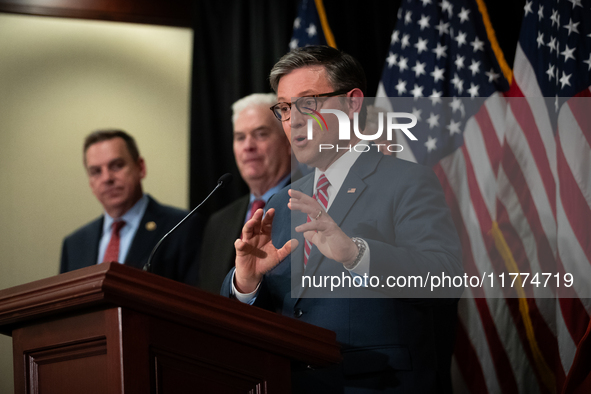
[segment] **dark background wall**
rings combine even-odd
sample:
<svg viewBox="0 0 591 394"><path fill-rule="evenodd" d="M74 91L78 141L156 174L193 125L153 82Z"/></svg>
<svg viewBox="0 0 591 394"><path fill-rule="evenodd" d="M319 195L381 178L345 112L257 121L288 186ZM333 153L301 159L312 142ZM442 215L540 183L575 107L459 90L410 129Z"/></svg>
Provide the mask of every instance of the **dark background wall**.
<svg viewBox="0 0 591 394"><path fill-rule="evenodd" d="M222 193L204 207L206 213L210 213L247 192L246 185L240 179L232 153L231 104L236 100L253 92L269 92L268 73L275 62L287 51L297 7L297 0L197 0L57 0L49 2L44 0L0 0L0 12L156 24L174 26L193 27L194 33L191 120L191 174L190 197L191 206L196 206L212 189L221 175L227 172L234 173L234 182ZM359 59L368 74L368 95L375 94L395 24L397 11L402 0L324 0L327 17L338 47ZM493 27L508 64L512 66L525 0L485 0Z"/></svg>

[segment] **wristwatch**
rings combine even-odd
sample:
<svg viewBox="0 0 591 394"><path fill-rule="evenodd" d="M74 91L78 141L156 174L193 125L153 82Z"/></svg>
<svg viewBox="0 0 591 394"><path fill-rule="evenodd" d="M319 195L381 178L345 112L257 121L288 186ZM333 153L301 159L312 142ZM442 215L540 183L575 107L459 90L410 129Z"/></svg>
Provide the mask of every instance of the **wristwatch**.
<svg viewBox="0 0 591 394"><path fill-rule="evenodd" d="M361 238L353 237L351 238L358 248L358 253L354 261L349 265L344 265L344 267L348 270L352 270L356 268L359 264L366 250L366 244Z"/></svg>

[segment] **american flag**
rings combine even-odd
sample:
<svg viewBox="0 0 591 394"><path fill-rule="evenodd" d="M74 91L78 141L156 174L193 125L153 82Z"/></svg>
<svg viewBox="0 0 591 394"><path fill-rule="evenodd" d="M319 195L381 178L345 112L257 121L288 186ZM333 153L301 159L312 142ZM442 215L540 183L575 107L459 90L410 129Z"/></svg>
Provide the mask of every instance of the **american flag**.
<svg viewBox="0 0 591 394"><path fill-rule="evenodd" d="M568 390L572 389L578 383L568 378L584 369L589 374L591 364L574 363L575 354L589 325L591 278L591 120L589 112L591 103L589 87L591 83L591 0L527 1L524 10L524 17L514 65L514 80L508 95L519 99L510 99L507 111L500 168L497 180L497 219L499 232L506 241L517 263L524 267L553 267L556 272L574 274L576 279L572 288L563 288L556 299L528 300L532 326L535 330L527 350L541 392L559 392L565 388L565 382L569 379Z"/></svg>
<svg viewBox="0 0 591 394"><path fill-rule="evenodd" d="M483 99L465 100L460 97L478 98L495 96L496 92L508 90L509 85L502 72L489 41L475 1L447 1L427 0L415 1L405 0L398 12L397 26L392 35L389 53L385 63L377 96L388 97L414 97L407 109L418 116L419 123L413 128L413 132L421 142L407 145L403 157L427 165L433 165L463 145L463 132L467 122L482 105ZM378 104L388 105L387 101L377 100ZM396 104L404 105L404 101L396 100ZM429 100L419 99L426 96ZM454 99L440 100L445 97Z"/></svg>
<svg viewBox="0 0 591 394"><path fill-rule="evenodd" d="M400 134L397 141L406 146L401 157L433 167L442 184L462 242L464 267L467 274L523 272L576 272L580 277L565 298L556 298L552 291L518 292L511 297L497 288L467 289L467 297L460 302L456 347L453 362L455 392L486 393L560 392L572 365L578 343L588 327L590 306L587 300L591 278L591 180L589 174L591 167L589 114L590 102L567 100L572 97L589 97L589 73L591 69L589 25L591 6L578 0L538 3L528 1L516 56L514 77L496 43L482 0L405 1L400 9L377 97L413 97L405 100L377 100L378 105L414 113L420 122L412 130L419 141L408 141ZM504 99L506 95L531 98Z"/></svg>
<svg viewBox="0 0 591 394"><path fill-rule="evenodd" d="M289 44L290 50L300 47L304 47L308 45L327 45L336 48L336 44L328 23L322 0L300 0L298 7L298 13L293 25L293 29L292 38Z"/></svg>

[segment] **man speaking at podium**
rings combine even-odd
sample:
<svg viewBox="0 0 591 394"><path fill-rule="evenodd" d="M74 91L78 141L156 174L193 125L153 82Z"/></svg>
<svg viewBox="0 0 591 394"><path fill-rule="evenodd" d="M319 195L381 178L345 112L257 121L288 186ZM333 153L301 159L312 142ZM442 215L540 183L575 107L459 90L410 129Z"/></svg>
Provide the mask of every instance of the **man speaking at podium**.
<svg viewBox="0 0 591 394"><path fill-rule="evenodd" d="M221 294L334 331L342 349L343 361L336 366L317 369L312 366L293 367L292 384L294 393L451 393L450 369L458 297L461 291L453 291L439 299L411 297L394 289L370 287L367 281L356 288L324 289L304 284L303 277L348 279L369 276L379 279L394 275L424 275L429 272L454 276L463 274L460 243L438 180L429 168L384 155L376 150L345 148L364 143L353 133L348 141L339 140L340 118L322 109L337 108L352 121L357 117L361 129L365 120L363 100L366 84L364 71L354 58L336 49L319 45L295 49L281 58L271 71L270 80L279 102L271 108L280 120L298 161L313 167L315 171L277 193L269 202L264 218L261 209L244 226L241 239L236 240L236 267L227 275ZM320 120L319 113L325 121L310 121L313 114ZM332 146L342 149L319 149Z"/></svg>
<svg viewBox="0 0 591 394"><path fill-rule="evenodd" d="M150 196L143 193L141 181L146 175L146 165L132 136L122 130L99 130L92 133L85 139L83 152L84 156L84 164L88 177L91 190L103 207L105 214L66 237L63 243L60 271L62 273L104 262L116 261L141 269L147 261L152 249L162 237L176 225L188 213L183 210L160 204ZM195 285L197 280L198 270L197 258L202 228L202 220L197 216L193 216L182 230L177 232L165 242L153 259L152 267L154 273L182 282Z"/></svg>

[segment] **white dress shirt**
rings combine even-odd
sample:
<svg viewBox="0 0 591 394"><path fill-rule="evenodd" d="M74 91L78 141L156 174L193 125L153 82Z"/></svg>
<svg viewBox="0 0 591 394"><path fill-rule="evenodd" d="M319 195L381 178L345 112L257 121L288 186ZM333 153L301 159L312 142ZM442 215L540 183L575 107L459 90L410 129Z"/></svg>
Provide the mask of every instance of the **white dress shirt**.
<svg viewBox="0 0 591 394"><path fill-rule="evenodd" d="M111 229L112 223L116 220L123 220L126 224L120 229L120 237L119 258L117 262L124 263L130 248L132 242L138 229L147 207L149 201L147 195L143 195L141 199L130 209L123 215L119 218L111 218L106 212L104 213L103 230L99 245L99 250L97 264L102 263L108 245L111 237Z"/></svg>

